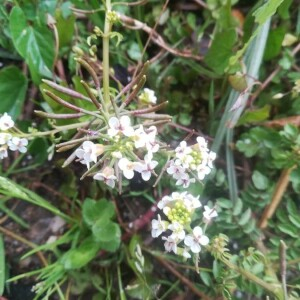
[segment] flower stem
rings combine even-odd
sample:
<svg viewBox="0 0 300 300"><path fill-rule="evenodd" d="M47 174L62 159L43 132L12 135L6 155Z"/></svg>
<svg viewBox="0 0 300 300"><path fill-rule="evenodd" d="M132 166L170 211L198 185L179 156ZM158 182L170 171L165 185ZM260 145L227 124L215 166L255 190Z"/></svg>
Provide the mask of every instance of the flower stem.
<svg viewBox="0 0 300 300"><path fill-rule="evenodd" d="M279 300L283 300L284 298L282 290L279 285L278 287L273 284L270 284L266 282L260 278L231 262L227 259L223 258L220 258L221 261L231 269L235 271L249 280L255 283L263 288L271 294L277 299Z"/></svg>
<svg viewBox="0 0 300 300"><path fill-rule="evenodd" d="M110 40L109 34L111 29L111 25L107 17L107 13L112 10L111 9L111 2L110 0L106 0L106 12L104 29L103 42L103 92L104 102L106 106L108 106L110 102L109 85L109 75L110 71L109 62L109 38Z"/></svg>

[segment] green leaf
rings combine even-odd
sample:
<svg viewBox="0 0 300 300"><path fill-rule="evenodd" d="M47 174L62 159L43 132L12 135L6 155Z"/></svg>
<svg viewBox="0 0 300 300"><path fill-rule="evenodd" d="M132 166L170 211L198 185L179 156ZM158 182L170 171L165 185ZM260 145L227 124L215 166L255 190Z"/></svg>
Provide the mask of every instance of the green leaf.
<svg viewBox="0 0 300 300"><path fill-rule="evenodd" d="M64 47L65 46L71 46L72 39L73 37L75 26L74 28L75 20L75 16L71 14L66 19L63 15L63 11L59 10L56 13L56 26L58 31L59 39L59 44L60 48Z"/></svg>
<svg viewBox="0 0 300 300"><path fill-rule="evenodd" d="M255 123L263 121L269 118L270 111L271 107L270 105L265 105L264 107L254 110L246 110L242 116L240 118L237 124L238 125L242 125Z"/></svg>
<svg viewBox="0 0 300 300"><path fill-rule="evenodd" d="M236 31L234 28L230 28L217 33L214 37L212 44L206 56L205 57L205 61L208 66L214 70L217 74L222 74L227 66L230 58L233 52L232 49L236 41Z"/></svg>
<svg viewBox="0 0 300 300"><path fill-rule="evenodd" d="M255 187L259 190L265 190L267 189L269 185L269 181L268 178L258 171L254 171L252 176L252 180L254 184Z"/></svg>
<svg viewBox="0 0 300 300"><path fill-rule="evenodd" d="M103 199L99 201L92 200L94 199L86 198L83 204L83 217L84 221L90 226L93 226L98 220L103 222L104 220L107 221L114 216L115 212L113 204L104 199Z"/></svg>
<svg viewBox="0 0 300 300"><path fill-rule="evenodd" d="M39 20L32 24L28 22L24 13L20 7L16 6L12 10L9 19L11 36L14 44L18 52L25 60L29 67L33 80L37 85L40 81L42 76L51 78L52 76L51 70L54 62L54 42L53 35L48 27Z"/></svg>
<svg viewBox="0 0 300 300"><path fill-rule="evenodd" d="M268 18L269 18L275 14L277 9L281 4L284 0L268 0L265 4L258 8L253 14L253 15L255 18L255 22L256 22L260 25L261 25L266 22Z"/></svg>
<svg viewBox="0 0 300 300"><path fill-rule="evenodd" d="M69 250L69 251L64 254L61 259L61 262L66 270L78 269L83 267L87 264L95 257L97 253L100 249L101 248L99 243L94 241L92 237L88 237L88 238L84 240L78 248Z"/></svg>
<svg viewBox="0 0 300 300"><path fill-rule="evenodd" d="M286 32L286 28L282 27L278 27L270 31L268 38L264 55L264 59L267 60L274 58L280 54L281 49L283 40Z"/></svg>
<svg viewBox="0 0 300 300"><path fill-rule="evenodd" d="M299 236L299 229L294 226L295 225L287 224L280 224L279 223L278 228L281 232L285 233L294 238L298 238Z"/></svg>
<svg viewBox="0 0 300 300"><path fill-rule="evenodd" d="M26 94L28 84L28 80L18 68L14 66L10 66L5 68L0 71L0 100L1 98L0 105L0 112L2 113L6 112L11 115L14 120L20 115L22 109Z"/></svg>
<svg viewBox="0 0 300 300"><path fill-rule="evenodd" d="M219 198L218 200L217 198L217 206L218 206L222 208L229 209L233 207L233 201L223 198Z"/></svg>
<svg viewBox="0 0 300 300"><path fill-rule="evenodd" d="M131 43L130 47L127 52L129 57L133 60L138 61L141 59L141 55L142 55L139 45L137 43L133 42L134 43Z"/></svg>
<svg viewBox="0 0 300 300"><path fill-rule="evenodd" d="M2 296L4 291L5 285L5 255L4 244L2 235L0 235L0 296Z"/></svg>
<svg viewBox="0 0 300 300"><path fill-rule="evenodd" d="M114 240L120 240L121 235L121 231L119 225L107 219L100 219L93 225L92 230L94 237L96 241L106 242L110 242Z"/></svg>
<svg viewBox="0 0 300 300"><path fill-rule="evenodd" d="M239 225L242 226L246 225L248 221L249 223L251 216L251 210L249 207L241 216L238 222Z"/></svg>
<svg viewBox="0 0 300 300"><path fill-rule="evenodd" d="M211 277L209 273L204 271L201 271L200 274L200 276L203 282L206 286L211 286L212 284L212 282Z"/></svg>
<svg viewBox="0 0 300 300"><path fill-rule="evenodd" d="M242 212L243 204L242 200L239 198L238 198L234 206L233 211L233 215L236 216L238 215Z"/></svg>

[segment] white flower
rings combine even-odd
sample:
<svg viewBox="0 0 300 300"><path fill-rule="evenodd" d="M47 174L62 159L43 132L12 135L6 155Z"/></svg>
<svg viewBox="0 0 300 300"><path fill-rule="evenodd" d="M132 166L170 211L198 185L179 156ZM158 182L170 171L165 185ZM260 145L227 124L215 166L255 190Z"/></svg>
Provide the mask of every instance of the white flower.
<svg viewBox="0 0 300 300"><path fill-rule="evenodd" d="M196 226L193 230L193 235L189 235L185 237L184 244L190 248L193 253L198 253L202 250L200 245L206 246L209 242L209 240L207 236L203 235L203 233L202 229L198 226Z"/></svg>
<svg viewBox="0 0 300 300"><path fill-rule="evenodd" d="M199 165L197 168L197 172L198 178L199 180L203 180L207 174L208 175L211 171L211 170L207 165L203 164Z"/></svg>
<svg viewBox="0 0 300 300"><path fill-rule="evenodd" d="M203 137L197 137L197 140L196 138L198 145L198 146L201 152L207 152L208 148L207 150L207 143Z"/></svg>
<svg viewBox="0 0 300 300"><path fill-rule="evenodd" d="M191 258L191 254L189 253L189 249L188 248L184 248L182 252L182 256L188 259L189 258Z"/></svg>
<svg viewBox="0 0 300 300"><path fill-rule="evenodd" d="M185 205L190 211L195 209L201 207L202 205L199 199L199 196L195 197L192 195L187 193L185 196L184 201Z"/></svg>
<svg viewBox="0 0 300 300"><path fill-rule="evenodd" d="M176 185L183 185L184 188L186 188L191 184L189 183L193 183L195 182L195 178L190 178L188 174L186 173L185 173L177 180Z"/></svg>
<svg viewBox="0 0 300 300"><path fill-rule="evenodd" d="M0 133L0 145L2 145L7 144L7 143L12 137L12 135L8 133Z"/></svg>
<svg viewBox="0 0 300 300"><path fill-rule="evenodd" d="M8 157L7 146L8 145L3 145L5 146L1 146L0 149L0 159L2 159Z"/></svg>
<svg viewBox="0 0 300 300"><path fill-rule="evenodd" d="M80 161L82 164L86 164L88 169L90 168L90 162L92 162L96 163L97 161L97 147L93 142L89 141L84 141L81 147L81 148L76 149L75 154L80 160Z"/></svg>
<svg viewBox="0 0 300 300"><path fill-rule="evenodd" d="M175 239L171 236L167 237L162 237L162 239L166 241L164 244L165 249L167 252L171 252L172 250L176 255L177 251L177 243Z"/></svg>
<svg viewBox="0 0 300 300"><path fill-rule="evenodd" d="M176 157L180 159L185 156L191 153L192 151L193 150L189 147L187 145L186 141L181 141L179 146L175 149L176 155Z"/></svg>
<svg viewBox="0 0 300 300"><path fill-rule="evenodd" d="M140 127L134 131L134 135L132 137L134 141L135 145L135 149L136 148L146 147L145 146L148 140L148 136L144 130L143 126L141 124Z"/></svg>
<svg viewBox="0 0 300 300"><path fill-rule="evenodd" d="M150 179L151 175L151 174L154 169L158 164L158 162L153 160L152 162L152 154L150 153L144 156L144 164L140 163L137 163L135 167L135 170L140 173L144 181L148 181Z"/></svg>
<svg viewBox="0 0 300 300"><path fill-rule="evenodd" d="M127 116L123 116L119 119L115 117L111 117L108 122L109 124L108 135L112 137L117 135L117 134L121 133L126 136L131 136L134 134L134 130L131 126L130 124L131 122L129 117Z"/></svg>
<svg viewBox="0 0 300 300"><path fill-rule="evenodd" d="M218 216L217 210L216 212L215 208L212 208L212 209L207 206L204 206L204 210L205 210L203 213L203 215L205 222L208 222L213 218Z"/></svg>
<svg viewBox="0 0 300 300"><path fill-rule="evenodd" d="M156 104L157 100L157 97L155 96L155 92L152 90L148 88L144 88L144 89L140 96L139 95L139 100L147 104Z"/></svg>
<svg viewBox="0 0 300 300"><path fill-rule="evenodd" d="M22 153L25 153L27 150L26 146L28 145L28 140L25 138L13 137L12 139L7 142L7 144L10 150L13 151L18 151Z"/></svg>
<svg viewBox="0 0 300 300"><path fill-rule="evenodd" d="M167 173L173 176L173 178L178 180L179 179L181 178L184 173L185 175L185 170L182 166L178 165L175 164L174 160L171 160L168 168L167 169Z"/></svg>
<svg viewBox="0 0 300 300"><path fill-rule="evenodd" d="M114 170L112 168L108 167L107 167L103 169L103 171L96 174L92 177L96 180L102 181L112 188L116 187L115 186L115 180L118 178L114 175Z"/></svg>
<svg viewBox="0 0 300 300"><path fill-rule="evenodd" d="M132 162L130 161L126 158L121 158L118 163L119 168L120 168L123 172L124 177L128 179L132 179L134 176L134 170L136 166L136 162Z"/></svg>
<svg viewBox="0 0 300 300"><path fill-rule="evenodd" d="M10 117L7 113L3 113L5 114L0 117L0 130L6 131L7 130L13 127L14 126L14 122L11 117L11 115Z"/></svg>
<svg viewBox="0 0 300 300"><path fill-rule="evenodd" d="M212 151L210 151L207 158L207 164L209 168L213 168L212 162L213 164L213 162L216 158L216 153Z"/></svg>
<svg viewBox="0 0 300 300"><path fill-rule="evenodd" d="M167 206L169 202L173 201L173 198L169 196L165 196L158 202L157 207L162 210L163 209Z"/></svg>
<svg viewBox="0 0 300 300"><path fill-rule="evenodd" d="M158 152L159 148L159 145L156 140L157 128L154 126L152 126L148 128L146 134L147 132L147 136L146 147L148 152L154 153Z"/></svg>
<svg viewBox="0 0 300 300"><path fill-rule="evenodd" d="M171 236L176 240L183 240L185 237L185 232L182 225L181 224L177 222L174 222L168 226L168 229L172 231L172 232Z"/></svg>
<svg viewBox="0 0 300 300"><path fill-rule="evenodd" d="M157 238L159 235L165 231L166 231L168 223L167 221L162 221L160 216L158 213L158 220L154 219L152 221L152 229L151 234L153 238Z"/></svg>

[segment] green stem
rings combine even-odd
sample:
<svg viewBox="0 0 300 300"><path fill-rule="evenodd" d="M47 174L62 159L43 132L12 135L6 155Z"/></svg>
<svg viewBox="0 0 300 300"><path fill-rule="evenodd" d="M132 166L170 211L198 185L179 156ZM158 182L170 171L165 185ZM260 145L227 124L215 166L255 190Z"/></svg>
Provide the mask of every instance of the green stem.
<svg viewBox="0 0 300 300"><path fill-rule="evenodd" d="M104 29L103 42L103 94L105 106L108 106L110 102L109 87L109 75L110 71L109 66L109 38L110 40L109 34L111 29L111 25L107 17L107 13L112 10L111 9L111 2L110 0L106 0L106 12Z"/></svg>
<svg viewBox="0 0 300 300"><path fill-rule="evenodd" d="M230 262L230 261L224 258L220 258L221 261L231 269L235 271L243 276L249 280L255 283L263 288L271 294L275 296L277 300L282 300L284 299L282 291L280 287L276 287L275 285L271 284L268 283L251 273Z"/></svg>

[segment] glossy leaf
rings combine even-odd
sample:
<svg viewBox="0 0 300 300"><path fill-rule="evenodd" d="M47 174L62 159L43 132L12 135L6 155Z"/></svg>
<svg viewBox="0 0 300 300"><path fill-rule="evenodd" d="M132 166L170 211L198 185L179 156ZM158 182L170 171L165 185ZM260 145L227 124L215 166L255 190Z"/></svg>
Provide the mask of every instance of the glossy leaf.
<svg viewBox="0 0 300 300"><path fill-rule="evenodd" d="M32 23L28 22L24 13L20 7L16 6L12 10L9 19L11 36L14 44L18 52L25 60L29 67L34 82L38 84L42 77L52 77L51 71L54 60L54 42L53 35L49 28L39 19Z"/></svg>
<svg viewBox="0 0 300 300"><path fill-rule="evenodd" d="M0 113L6 112L10 115L15 119L20 115L22 109L26 94L28 84L28 80L18 68L14 66L4 68L0 72L0 100L1 98L0 105Z"/></svg>

